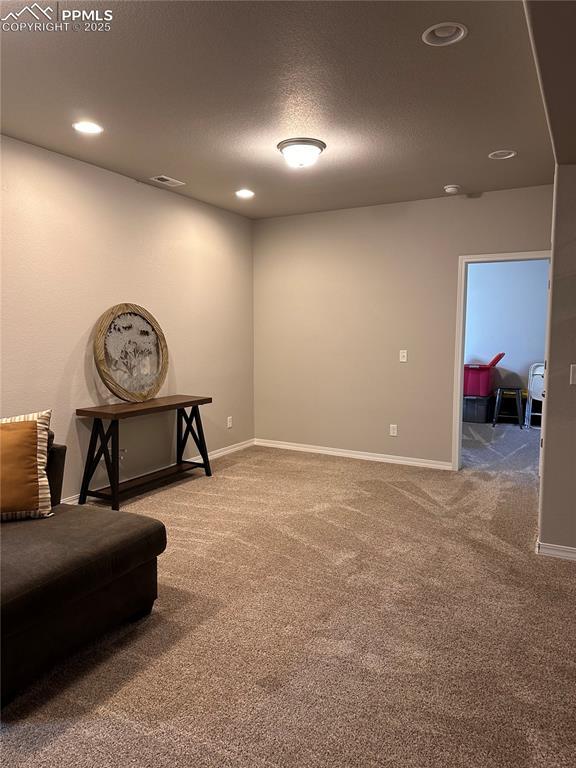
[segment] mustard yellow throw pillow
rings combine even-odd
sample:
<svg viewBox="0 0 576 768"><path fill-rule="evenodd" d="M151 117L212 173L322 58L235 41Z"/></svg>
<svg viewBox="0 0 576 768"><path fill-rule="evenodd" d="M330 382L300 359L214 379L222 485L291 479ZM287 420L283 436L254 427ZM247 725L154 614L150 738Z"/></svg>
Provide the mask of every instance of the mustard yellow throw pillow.
<svg viewBox="0 0 576 768"><path fill-rule="evenodd" d="M46 472L48 436L51 414L51 410L35 413L0 420L0 510L2 522L27 518L45 517L51 515L50 490Z"/></svg>

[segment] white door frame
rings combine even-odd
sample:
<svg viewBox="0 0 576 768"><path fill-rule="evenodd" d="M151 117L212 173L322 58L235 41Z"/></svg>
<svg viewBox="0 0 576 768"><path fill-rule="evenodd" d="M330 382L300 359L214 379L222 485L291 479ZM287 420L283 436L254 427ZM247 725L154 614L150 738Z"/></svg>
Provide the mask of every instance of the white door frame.
<svg viewBox="0 0 576 768"><path fill-rule="evenodd" d="M501 253L470 255L463 255L459 258L458 281L456 327L456 336L454 382L452 444L452 469L458 471L461 465L463 390L464 355L468 264L477 263L551 259L551 250L539 251Z"/></svg>

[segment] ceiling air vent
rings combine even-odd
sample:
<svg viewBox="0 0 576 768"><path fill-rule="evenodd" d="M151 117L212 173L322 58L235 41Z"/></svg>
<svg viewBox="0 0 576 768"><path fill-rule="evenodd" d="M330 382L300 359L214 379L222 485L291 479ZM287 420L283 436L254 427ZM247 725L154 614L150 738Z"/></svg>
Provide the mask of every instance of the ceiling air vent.
<svg viewBox="0 0 576 768"><path fill-rule="evenodd" d="M168 187L177 187L185 185L185 182L180 181L165 175L159 175L150 178L151 181L161 184Z"/></svg>

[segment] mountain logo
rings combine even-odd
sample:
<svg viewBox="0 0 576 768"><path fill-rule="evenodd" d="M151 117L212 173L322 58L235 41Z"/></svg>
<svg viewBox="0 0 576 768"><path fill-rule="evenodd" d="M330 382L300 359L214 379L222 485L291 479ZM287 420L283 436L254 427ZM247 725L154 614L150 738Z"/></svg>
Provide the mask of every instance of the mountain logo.
<svg viewBox="0 0 576 768"><path fill-rule="evenodd" d="M10 12L0 19L3 22L11 20L17 21L25 14L29 14L37 21L52 20L51 15L54 10L50 7L41 7L36 1L31 5L27 5L17 12Z"/></svg>

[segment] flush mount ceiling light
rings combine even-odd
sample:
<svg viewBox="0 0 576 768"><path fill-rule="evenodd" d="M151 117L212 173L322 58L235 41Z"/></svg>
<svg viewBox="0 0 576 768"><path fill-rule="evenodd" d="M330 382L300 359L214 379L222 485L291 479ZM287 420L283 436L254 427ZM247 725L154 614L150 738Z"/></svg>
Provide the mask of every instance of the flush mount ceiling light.
<svg viewBox="0 0 576 768"><path fill-rule="evenodd" d="M253 198L255 194L252 190L245 188L236 191L235 194L238 198L245 199L249 199Z"/></svg>
<svg viewBox="0 0 576 768"><path fill-rule="evenodd" d="M426 29L422 35L423 42L430 46L439 47L451 45L461 41L467 36L468 30L466 26L458 22L441 22L433 25Z"/></svg>
<svg viewBox="0 0 576 768"><path fill-rule="evenodd" d="M282 141L276 146L282 154L286 162L290 167L299 168L308 167L315 164L318 158L327 145L321 140L310 138L295 138Z"/></svg>
<svg viewBox="0 0 576 768"><path fill-rule="evenodd" d="M488 158L496 160L503 160L510 159L517 156L517 151L513 150L504 149L502 150L497 150L489 153Z"/></svg>
<svg viewBox="0 0 576 768"><path fill-rule="evenodd" d="M456 195L460 193L461 191L461 186L456 184L450 184L444 186L444 190L446 194L451 195Z"/></svg>
<svg viewBox="0 0 576 768"><path fill-rule="evenodd" d="M103 128L99 125L93 122L89 121L80 121L73 124L73 128L78 132L85 134L90 134L94 135L99 134L103 132Z"/></svg>

